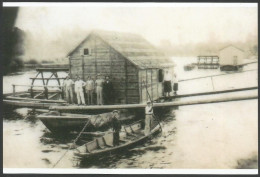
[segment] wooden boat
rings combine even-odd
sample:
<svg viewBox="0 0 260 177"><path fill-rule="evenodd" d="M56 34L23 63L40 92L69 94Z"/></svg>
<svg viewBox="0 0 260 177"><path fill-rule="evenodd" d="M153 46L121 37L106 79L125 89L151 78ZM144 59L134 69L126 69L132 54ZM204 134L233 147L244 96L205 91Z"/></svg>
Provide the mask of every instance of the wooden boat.
<svg viewBox="0 0 260 177"><path fill-rule="evenodd" d="M187 71L193 70L195 68L195 64L188 64L184 66L184 70Z"/></svg>
<svg viewBox="0 0 260 177"><path fill-rule="evenodd" d="M159 125L155 125L151 132L147 135L145 135L142 129L142 120L137 122L130 125L125 125L122 129L125 131L120 132L120 141L118 146L114 146L113 143L113 134L114 133L110 132L103 136L95 139L92 141L80 146L74 150L74 155L77 157L82 159L87 158L94 157L102 155L110 154L114 152L117 152L131 148L137 145L139 145L147 139L152 135L156 133L160 130L160 126Z"/></svg>
<svg viewBox="0 0 260 177"><path fill-rule="evenodd" d="M73 114L65 113L60 113L56 111L49 111L51 112L41 114L35 117L39 119L40 119L43 124L53 133L57 134L66 133L80 132L83 128L86 123L88 123L86 128L85 131L88 132L90 131L105 130L109 128L112 115L112 112L94 115ZM123 122L125 122L133 119L133 116L121 116L123 117L119 119Z"/></svg>

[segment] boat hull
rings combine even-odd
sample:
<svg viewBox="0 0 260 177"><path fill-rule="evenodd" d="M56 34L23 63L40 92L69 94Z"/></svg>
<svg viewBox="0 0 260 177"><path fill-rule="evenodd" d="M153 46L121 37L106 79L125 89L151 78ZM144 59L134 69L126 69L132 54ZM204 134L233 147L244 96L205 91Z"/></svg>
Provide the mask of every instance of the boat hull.
<svg viewBox="0 0 260 177"><path fill-rule="evenodd" d="M53 133L58 134L66 134L74 132L81 132L85 125L86 125L84 132L100 131L107 130L110 126L110 125L112 114L112 112L95 115L90 115L74 114L62 113L60 116L60 113L56 112L51 112L47 113L41 114L35 117L39 119L40 119L43 124ZM136 118L133 116L127 116L123 115L121 119L122 122L126 122L134 120Z"/></svg>
<svg viewBox="0 0 260 177"><path fill-rule="evenodd" d="M161 130L159 125L158 125L153 128L153 129L150 133L150 134L143 136L133 141L131 141L127 143L117 146L96 152L89 153L79 152L75 150L74 155L78 158L82 160L85 160L91 158L103 157L107 155L109 155L115 153L119 153L119 152L127 150L132 148L143 143L144 142L152 136L159 132Z"/></svg>

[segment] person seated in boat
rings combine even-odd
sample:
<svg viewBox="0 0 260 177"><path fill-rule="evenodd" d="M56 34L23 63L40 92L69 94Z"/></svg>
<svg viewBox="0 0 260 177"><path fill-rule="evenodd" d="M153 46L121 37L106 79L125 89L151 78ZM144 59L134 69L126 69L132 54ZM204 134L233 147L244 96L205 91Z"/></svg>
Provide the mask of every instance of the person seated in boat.
<svg viewBox="0 0 260 177"><path fill-rule="evenodd" d="M178 80L177 75L178 74L174 73L173 81L173 85L174 95L177 95L178 87Z"/></svg>
<svg viewBox="0 0 260 177"><path fill-rule="evenodd" d="M150 101L147 101L147 106L145 108L145 125L144 134L146 135L150 134L151 130L152 123L153 119L153 109L152 105Z"/></svg>
<svg viewBox="0 0 260 177"><path fill-rule="evenodd" d="M85 100L84 96L83 87L85 86L85 82L82 80L80 76L77 76L77 78L75 82L75 92L77 96L77 101L79 106L81 104L85 105Z"/></svg>
<svg viewBox="0 0 260 177"><path fill-rule="evenodd" d="M103 82L104 82L100 74L97 75L97 80L95 82L97 97L97 105L102 105L103 103L103 94L102 96L103 92L102 94L103 90Z"/></svg>
<svg viewBox="0 0 260 177"><path fill-rule="evenodd" d="M93 79L92 80L91 76L88 76L85 87L85 90L87 95L88 105L92 105L93 103L93 96L95 85Z"/></svg>
<svg viewBox="0 0 260 177"><path fill-rule="evenodd" d="M74 82L70 77L71 76L67 76L63 83L63 88L65 95L65 99L68 103L73 104L74 100L73 88Z"/></svg>
<svg viewBox="0 0 260 177"><path fill-rule="evenodd" d="M118 110L114 110L113 113L112 117L112 121L113 137L113 144L114 146L118 146L119 144L119 137L120 139L119 135L121 128L121 124L119 119L120 115L119 116L120 112Z"/></svg>
<svg viewBox="0 0 260 177"><path fill-rule="evenodd" d="M114 96L114 92L113 85L109 78L109 76L107 76L106 75L105 80L103 84L103 90L104 100L104 104L109 104L107 105L113 104L114 100L113 102Z"/></svg>
<svg viewBox="0 0 260 177"><path fill-rule="evenodd" d="M168 96L169 98L170 94L171 90L172 92L171 81L171 76L168 70L167 69L164 77L164 91L166 98Z"/></svg>

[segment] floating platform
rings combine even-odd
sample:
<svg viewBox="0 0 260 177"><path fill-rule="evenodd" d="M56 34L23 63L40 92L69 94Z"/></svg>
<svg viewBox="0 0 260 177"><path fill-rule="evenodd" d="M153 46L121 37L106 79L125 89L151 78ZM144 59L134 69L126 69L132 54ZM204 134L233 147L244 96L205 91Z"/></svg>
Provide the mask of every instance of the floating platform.
<svg viewBox="0 0 260 177"><path fill-rule="evenodd" d="M197 59L197 63L198 69L218 69L219 67L219 57L217 56L198 56Z"/></svg>

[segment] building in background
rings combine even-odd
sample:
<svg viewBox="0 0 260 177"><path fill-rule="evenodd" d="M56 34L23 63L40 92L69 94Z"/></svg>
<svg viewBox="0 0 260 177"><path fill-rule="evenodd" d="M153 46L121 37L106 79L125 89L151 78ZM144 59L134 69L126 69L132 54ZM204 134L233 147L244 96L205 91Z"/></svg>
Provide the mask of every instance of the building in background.
<svg viewBox="0 0 260 177"><path fill-rule="evenodd" d="M243 61L245 57L245 52L241 49L233 45L229 45L219 50L219 59L220 69L223 70L237 70L239 65L243 64Z"/></svg>

